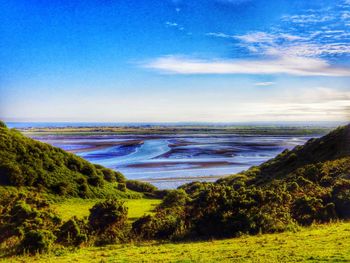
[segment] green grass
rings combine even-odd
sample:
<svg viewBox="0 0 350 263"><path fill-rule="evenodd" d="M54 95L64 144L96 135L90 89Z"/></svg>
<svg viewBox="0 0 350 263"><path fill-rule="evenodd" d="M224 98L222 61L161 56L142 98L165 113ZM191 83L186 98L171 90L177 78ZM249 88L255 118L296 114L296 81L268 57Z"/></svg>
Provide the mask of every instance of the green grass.
<svg viewBox="0 0 350 263"><path fill-rule="evenodd" d="M67 220L73 216L77 216L78 218L82 218L89 215L89 209L93 207L97 203L103 199L88 199L72 198L70 199L66 199L60 202L54 203L52 207L61 217L63 220ZM161 203L161 200L155 199L125 199L125 204L128 208L128 215L130 220L134 220L140 217L145 214L150 214L157 204Z"/></svg>
<svg viewBox="0 0 350 263"><path fill-rule="evenodd" d="M295 233L291 232L287 232L276 234L267 234L255 236L244 236L240 238L202 242L180 243L150 243L132 244L114 245L103 247L89 247L71 251L67 249L63 250L57 250L50 254L40 255L33 257L24 256L7 259L7 262L53 262L57 263L62 262L270 262L350 262L350 223L335 223L326 225L319 225L302 229Z"/></svg>

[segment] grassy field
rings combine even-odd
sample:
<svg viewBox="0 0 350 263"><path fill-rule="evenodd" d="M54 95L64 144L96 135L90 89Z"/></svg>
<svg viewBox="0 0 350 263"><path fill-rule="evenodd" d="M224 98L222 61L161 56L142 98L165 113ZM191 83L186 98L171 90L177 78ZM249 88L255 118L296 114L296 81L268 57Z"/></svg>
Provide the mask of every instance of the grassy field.
<svg viewBox="0 0 350 263"><path fill-rule="evenodd" d="M320 225L302 229L296 233L288 232L277 234L269 234L254 236L244 236L240 238L202 242L180 243L150 243L134 244L114 245L103 247L88 247L73 251L65 250L57 250L49 254L32 257L25 256L19 257L14 257L3 261L6 262L53 262L57 263L62 262L270 262L350 262L350 223L334 223L327 225Z"/></svg>
<svg viewBox="0 0 350 263"><path fill-rule="evenodd" d="M63 220L67 220L72 217L76 215L79 219L89 215L89 209L93 207L93 205L102 200L97 199L90 199L70 198L72 199L67 199L61 202L56 203L52 205L53 209L60 215ZM128 215L130 220L134 220L140 217L145 214L150 214L157 204L161 203L161 200L155 199L125 199L125 204L128 208Z"/></svg>

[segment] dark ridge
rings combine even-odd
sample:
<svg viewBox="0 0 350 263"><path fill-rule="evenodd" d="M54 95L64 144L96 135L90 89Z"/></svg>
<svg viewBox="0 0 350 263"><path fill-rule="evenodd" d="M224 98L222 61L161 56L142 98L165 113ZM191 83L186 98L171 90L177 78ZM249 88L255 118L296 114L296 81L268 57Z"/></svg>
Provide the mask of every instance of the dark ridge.
<svg viewBox="0 0 350 263"><path fill-rule="evenodd" d="M256 184L267 183L275 179L280 179L299 168L309 164L312 164L339 159L345 157L350 156L350 124L338 128L318 139L311 139L305 144L301 146L297 146L291 150L286 150L274 158L267 161L259 166L253 167L241 174L245 175L249 177L250 184ZM228 183L236 178L238 176L236 175L219 180L220 183Z"/></svg>

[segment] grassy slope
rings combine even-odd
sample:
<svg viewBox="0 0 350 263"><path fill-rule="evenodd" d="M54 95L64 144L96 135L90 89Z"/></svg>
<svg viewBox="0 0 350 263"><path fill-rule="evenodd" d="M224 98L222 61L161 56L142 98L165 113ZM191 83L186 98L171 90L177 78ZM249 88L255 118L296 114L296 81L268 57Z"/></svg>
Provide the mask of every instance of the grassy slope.
<svg viewBox="0 0 350 263"><path fill-rule="evenodd" d="M93 205L102 200L103 199L90 199L70 198L72 199L67 199L61 202L57 202L51 206L54 208L64 221L74 216L77 216L78 218L82 218L89 215L89 210ZM134 220L140 217L145 214L151 213L155 206L162 201L158 199L125 199L125 204L128 208L128 215L130 220Z"/></svg>
<svg viewBox="0 0 350 263"><path fill-rule="evenodd" d="M306 165L335 160L341 158L350 156L350 124L345 126L339 127L321 138L309 140L306 144L298 146L291 150L290 151L286 150L280 154L258 166L254 166L241 174L247 175L251 179L249 183L258 185L272 182L276 179L281 179L286 177L290 173ZM229 184L237 178L237 175L233 175L219 180L219 182Z"/></svg>
<svg viewBox="0 0 350 263"><path fill-rule="evenodd" d="M96 247L84 248L74 251L63 250L55 254L49 254L32 257L18 257L7 259L10 262L90 262L96 260L100 262L218 262L326 262L350 262L350 223L334 223L329 225L315 226L303 229L295 233L291 232L287 232L276 234L269 234L254 236L244 236L239 238L202 242L180 243L172 243L159 244L155 243L133 244L116 245L104 247Z"/></svg>
<svg viewBox="0 0 350 263"><path fill-rule="evenodd" d="M81 158L58 148L26 137L16 130L6 128L0 125L0 186L0 190L5 191L6 186L24 187L28 187L29 191L38 191L49 194L55 194L68 197L102 198L112 196L122 198L140 198L142 195L133 191L122 192L118 188L118 182L114 181L124 182L125 178L121 174L101 166L96 166Z"/></svg>

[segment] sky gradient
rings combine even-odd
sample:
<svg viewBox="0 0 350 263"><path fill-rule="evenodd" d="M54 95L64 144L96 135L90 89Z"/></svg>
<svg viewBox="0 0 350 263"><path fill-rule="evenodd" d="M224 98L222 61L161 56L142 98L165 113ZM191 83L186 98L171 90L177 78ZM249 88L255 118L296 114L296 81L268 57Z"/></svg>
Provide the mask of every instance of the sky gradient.
<svg viewBox="0 0 350 263"><path fill-rule="evenodd" d="M274 1L258 0L195 0L134 1L130 0L78 1L0 0L0 60L0 119L7 121L86 121L109 122L170 122L187 121L210 122L275 121L348 121L350 116L350 0L278 0Z"/></svg>

